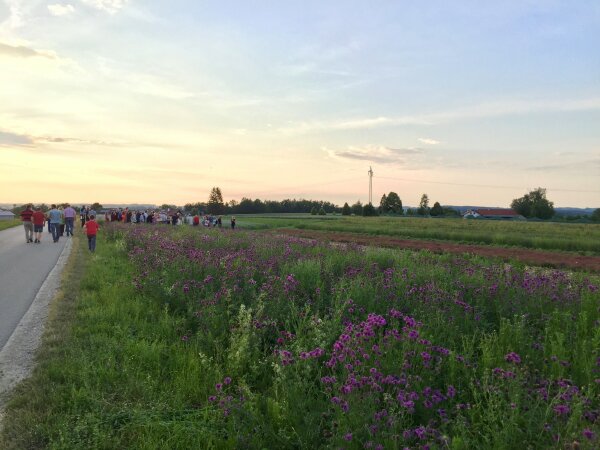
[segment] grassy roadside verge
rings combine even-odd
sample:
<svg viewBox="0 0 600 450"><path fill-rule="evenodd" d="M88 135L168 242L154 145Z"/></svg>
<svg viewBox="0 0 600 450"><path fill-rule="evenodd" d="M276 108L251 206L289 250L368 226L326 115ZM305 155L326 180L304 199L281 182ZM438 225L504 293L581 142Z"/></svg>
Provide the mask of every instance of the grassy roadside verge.
<svg viewBox="0 0 600 450"><path fill-rule="evenodd" d="M74 253L64 273L62 290L54 301L46 333L41 347L37 366L31 378L20 385L7 405L0 445L4 449L63 449L178 448L169 445L169 439L177 435L177 442L186 442L193 448L200 448L207 443L201 429L205 424L197 417L202 414L201 409L189 409L189 405L207 397L197 381L203 376L195 352L182 351L180 341L174 334L178 332L178 324L159 306L145 301L141 296L134 294L131 284L131 267L119 242L109 244L100 237L96 255L89 255L84 238L79 237L73 249Z"/></svg>
<svg viewBox="0 0 600 450"><path fill-rule="evenodd" d="M0 231L17 226L21 224L22 223L20 220L16 219L15 219L13 220L0 221Z"/></svg>

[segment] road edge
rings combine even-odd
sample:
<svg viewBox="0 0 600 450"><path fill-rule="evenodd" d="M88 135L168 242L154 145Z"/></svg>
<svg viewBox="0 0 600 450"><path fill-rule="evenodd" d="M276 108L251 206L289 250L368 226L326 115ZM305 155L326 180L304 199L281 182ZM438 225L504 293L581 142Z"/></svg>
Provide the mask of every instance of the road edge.
<svg viewBox="0 0 600 450"><path fill-rule="evenodd" d="M18 383L29 377L35 365L35 357L43 335L49 311L49 306L61 286L61 275L71 253L73 239L68 239L56 263L42 284L31 305L0 352L0 429L1 429L5 405L10 393Z"/></svg>

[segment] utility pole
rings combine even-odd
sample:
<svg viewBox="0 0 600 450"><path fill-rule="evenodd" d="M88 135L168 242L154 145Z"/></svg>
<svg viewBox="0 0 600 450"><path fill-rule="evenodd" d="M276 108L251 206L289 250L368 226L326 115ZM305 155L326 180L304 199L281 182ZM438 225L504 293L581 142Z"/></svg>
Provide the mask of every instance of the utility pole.
<svg viewBox="0 0 600 450"><path fill-rule="evenodd" d="M372 181L373 173L372 168L370 165L370 170L368 171L369 177L369 203L372 204Z"/></svg>

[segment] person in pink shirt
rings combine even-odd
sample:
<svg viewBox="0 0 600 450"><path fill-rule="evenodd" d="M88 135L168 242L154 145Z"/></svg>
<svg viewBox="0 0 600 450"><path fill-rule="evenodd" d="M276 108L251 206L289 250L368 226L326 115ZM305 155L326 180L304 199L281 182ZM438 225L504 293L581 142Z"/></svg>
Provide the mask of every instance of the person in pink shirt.
<svg viewBox="0 0 600 450"><path fill-rule="evenodd" d="M65 220L66 230L67 237L68 235L73 236L74 222L77 214L74 208L71 207L70 204L67 204L66 207L63 212Z"/></svg>

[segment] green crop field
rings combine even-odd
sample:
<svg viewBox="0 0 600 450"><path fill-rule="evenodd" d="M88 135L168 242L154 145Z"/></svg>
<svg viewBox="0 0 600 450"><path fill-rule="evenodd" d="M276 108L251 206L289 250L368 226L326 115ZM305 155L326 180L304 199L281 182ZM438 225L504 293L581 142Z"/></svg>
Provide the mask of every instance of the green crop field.
<svg viewBox="0 0 600 450"><path fill-rule="evenodd" d="M238 216L238 222L241 227L257 229L264 228L292 228L323 231L360 233L365 234L390 236L398 238L430 239L482 244L580 252L592 254L600 254L600 224L572 224L549 222L533 222L486 220L473 220L442 218L372 217L316 216L290 217L283 214L267 216L256 215L252 216Z"/></svg>

